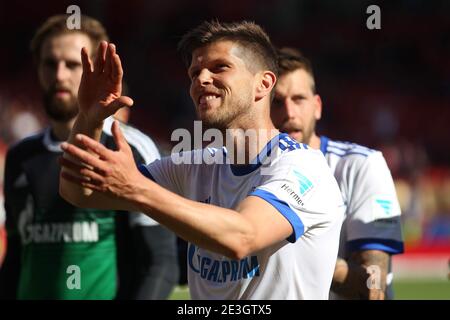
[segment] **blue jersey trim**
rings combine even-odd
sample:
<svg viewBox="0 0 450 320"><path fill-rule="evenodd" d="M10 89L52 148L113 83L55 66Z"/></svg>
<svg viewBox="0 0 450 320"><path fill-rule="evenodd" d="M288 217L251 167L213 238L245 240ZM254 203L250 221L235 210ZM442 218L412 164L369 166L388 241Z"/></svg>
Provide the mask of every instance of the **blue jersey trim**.
<svg viewBox="0 0 450 320"><path fill-rule="evenodd" d="M325 149L320 148L324 154L328 153L332 153L341 157L354 154L362 155L366 157L376 151L376 150L350 142L334 141L327 139L327 144Z"/></svg>
<svg viewBox="0 0 450 320"><path fill-rule="evenodd" d="M398 241L389 239L369 238L365 238L361 239L352 240L347 242L347 247L349 251L354 252L352 251L369 250L378 250L386 252L392 254L399 254L404 252L404 245L402 241Z"/></svg>
<svg viewBox="0 0 450 320"><path fill-rule="evenodd" d="M326 155L327 151L328 144L329 138L325 136L321 136L320 139L320 149L323 154Z"/></svg>
<svg viewBox="0 0 450 320"><path fill-rule="evenodd" d="M256 158L249 162L251 164L239 165L230 164L230 168L233 174L237 176L242 176L250 173L258 169L266 158L271 155L272 149L275 143L278 144L280 140L284 138L288 134L279 134L270 140L258 155Z"/></svg>
<svg viewBox="0 0 450 320"><path fill-rule="evenodd" d="M368 154L356 152L349 152L342 154L336 153L335 151L331 151L329 150L328 149L327 154L333 154L337 156L342 158L343 157L349 156L352 155L361 155L365 157L368 157Z"/></svg>
<svg viewBox="0 0 450 320"><path fill-rule="evenodd" d="M293 139L286 133L280 133L269 141L263 149L256 158L251 161L250 160L250 164L241 165L237 165L231 164L230 168L233 174L237 176L242 176L250 173L258 169L266 159L266 158L270 156L273 149L276 145L283 151L287 152L299 149L306 149L310 148L307 145L300 143ZM280 142L283 140L284 144Z"/></svg>
<svg viewBox="0 0 450 320"><path fill-rule="evenodd" d="M145 165L141 164L139 164L138 167L138 169L142 175L143 174L146 177L155 182L156 182L156 181L149 171Z"/></svg>
<svg viewBox="0 0 450 320"><path fill-rule="evenodd" d="M293 211L287 203L279 199L271 193L263 190L258 189L253 192L249 195L259 197L270 203L273 206L287 219L293 228L293 232L286 240L293 243L304 233L304 226L301 220L297 214Z"/></svg>

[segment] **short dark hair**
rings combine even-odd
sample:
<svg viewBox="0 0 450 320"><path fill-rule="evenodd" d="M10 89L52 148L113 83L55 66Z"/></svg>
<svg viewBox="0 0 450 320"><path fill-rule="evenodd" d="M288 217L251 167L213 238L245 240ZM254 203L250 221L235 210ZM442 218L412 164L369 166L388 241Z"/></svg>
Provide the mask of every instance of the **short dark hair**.
<svg viewBox="0 0 450 320"><path fill-rule="evenodd" d="M258 63L260 68L272 71L276 75L278 75L278 68L276 58L276 50L272 44L269 37L261 27L253 22L247 21L224 23L215 20L211 21L206 21L188 32L183 36L178 45L178 49L182 56L183 61L188 68L190 66L193 51L199 48L218 41L224 41L229 40L237 43L252 56L251 67L254 67L255 59Z"/></svg>
<svg viewBox="0 0 450 320"><path fill-rule="evenodd" d="M80 20L80 29L69 29L67 26L67 15L55 15L48 18L37 30L31 42L30 46L34 61L39 62L42 45L47 38L59 35L71 33L79 33L86 34L91 41L93 50L92 55L94 54L95 50L99 45L101 41L109 41L109 38L103 25L97 20L85 15L81 15Z"/></svg>
<svg viewBox="0 0 450 320"><path fill-rule="evenodd" d="M310 60L302 54L302 52L296 49L288 47L284 47L277 50L279 75L280 77L284 75L299 69L306 71L310 75L312 79L312 92L316 93L314 72Z"/></svg>

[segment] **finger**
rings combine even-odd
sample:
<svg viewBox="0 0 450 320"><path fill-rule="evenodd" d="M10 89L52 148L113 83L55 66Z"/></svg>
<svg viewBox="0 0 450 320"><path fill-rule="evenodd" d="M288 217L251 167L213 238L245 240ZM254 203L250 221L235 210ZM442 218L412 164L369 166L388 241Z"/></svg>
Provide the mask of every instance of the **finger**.
<svg viewBox="0 0 450 320"><path fill-rule="evenodd" d="M108 159L108 160L113 158L112 153L112 151L107 148L103 145L97 141L87 136L81 134L77 134L76 137L77 141L81 142L83 146L84 146L91 151L102 158L103 159ZM97 169L101 169L103 168L97 167ZM97 159L96 157L93 158Z"/></svg>
<svg viewBox="0 0 450 320"><path fill-rule="evenodd" d="M105 75L109 77L111 76L112 68L113 57L114 57L116 51L115 50L115 45L113 44L109 44L108 46L108 50L106 54L105 64L104 69Z"/></svg>
<svg viewBox="0 0 450 320"><path fill-rule="evenodd" d="M104 185L105 179L105 177L94 171L88 168L82 168L79 173L81 178L86 182L88 182L99 186Z"/></svg>
<svg viewBox="0 0 450 320"><path fill-rule="evenodd" d="M112 64L112 77L115 79L121 80L123 76L123 70L121 62L121 60L118 54L116 54L111 58L113 59Z"/></svg>
<svg viewBox="0 0 450 320"><path fill-rule="evenodd" d="M94 68L95 66L94 72L96 72L98 74L102 73L104 68L106 52L107 48L107 42L105 41L101 41L98 48L95 60L95 63Z"/></svg>
<svg viewBox="0 0 450 320"><path fill-rule="evenodd" d="M87 181L83 178L78 177L66 172L62 172L60 177L70 182L81 186L85 188L98 191L103 192L105 191L104 187L95 184L88 181Z"/></svg>
<svg viewBox="0 0 450 320"><path fill-rule="evenodd" d="M116 99L108 105L109 111L110 114L112 115L116 113L119 109L124 107L128 107L128 108L132 106L134 102L132 99L126 96L122 96Z"/></svg>
<svg viewBox="0 0 450 320"><path fill-rule="evenodd" d="M104 173L103 171L94 168L86 165L84 164L78 164L62 156L63 157L59 157L58 162L59 163L61 167L74 173L78 175L83 175L91 177L93 180L104 181L99 177L103 177ZM91 172L97 173L95 175L87 174L88 171L93 171Z"/></svg>
<svg viewBox="0 0 450 320"><path fill-rule="evenodd" d="M78 160L88 165L92 166L92 168L100 172L105 172L107 168L107 166L104 161L103 161L86 151L72 144L70 144L66 142L64 142L60 147L64 150L63 151L72 156Z"/></svg>
<svg viewBox="0 0 450 320"><path fill-rule="evenodd" d="M120 128L119 123L118 121L114 121L112 127L112 132L114 139L115 142L118 149L124 151L128 153L131 153L131 149L124 136Z"/></svg>
<svg viewBox="0 0 450 320"><path fill-rule="evenodd" d="M71 161L63 156L62 156L58 158L58 162L60 166L71 171L78 172L82 169L86 167L85 166Z"/></svg>
<svg viewBox="0 0 450 320"><path fill-rule="evenodd" d="M83 70L83 74L88 74L92 72L92 63L89 56L86 48L84 46L81 51L81 55Z"/></svg>

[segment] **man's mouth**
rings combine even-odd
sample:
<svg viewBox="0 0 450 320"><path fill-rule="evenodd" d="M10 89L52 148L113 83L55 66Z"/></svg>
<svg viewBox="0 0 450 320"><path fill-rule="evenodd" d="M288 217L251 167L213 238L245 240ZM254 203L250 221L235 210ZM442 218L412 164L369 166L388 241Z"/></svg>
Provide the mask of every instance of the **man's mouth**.
<svg viewBox="0 0 450 320"><path fill-rule="evenodd" d="M71 92L69 90L65 89L57 89L53 91L54 93L53 95L56 97L60 98L64 98L71 95Z"/></svg>
<svg viewBox="0 0 450 320"><path fill-rule="evenodd" d="M214 105L221 97L220 95L212 93L206 93L204 94L203 94L199 97L198 102L199 107L205 107L209 105L210 107L213 103Z"/></svg>
<svg viewBox="0 0 450 320"><path fill-rule="evenodd" d="M303 131L297 127L291 126L287 125L289 126L283 126L281 129L281 131L291 134L292 133L300 133Z"/></svg>

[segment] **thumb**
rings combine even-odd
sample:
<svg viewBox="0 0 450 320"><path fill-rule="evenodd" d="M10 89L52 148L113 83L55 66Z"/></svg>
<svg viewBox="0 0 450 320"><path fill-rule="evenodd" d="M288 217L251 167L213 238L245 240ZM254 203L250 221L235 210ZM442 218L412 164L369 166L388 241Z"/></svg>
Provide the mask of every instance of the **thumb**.
<svg viewBox="0 0 450 320"><path fill-rule="evenodd" d="M108 106L108 111L109 115L112 115L116 113L116 111L123 107L127 107L129 108L132 106L134 102L130 97L126 96L122 96L112 101Z"/></svg>
<svg viewBox="0 0 450 320"><path fill-rule="evenodd" d="M115 120L112 125L112 128L111 128L115 143L119 151L131 152L131 149L128 144L120 128L119 123L119 122Z"/></svg>

